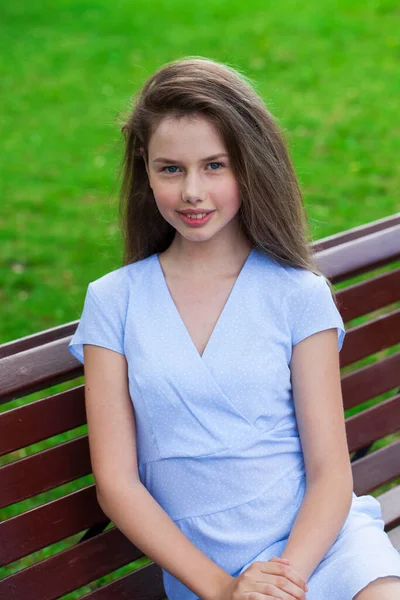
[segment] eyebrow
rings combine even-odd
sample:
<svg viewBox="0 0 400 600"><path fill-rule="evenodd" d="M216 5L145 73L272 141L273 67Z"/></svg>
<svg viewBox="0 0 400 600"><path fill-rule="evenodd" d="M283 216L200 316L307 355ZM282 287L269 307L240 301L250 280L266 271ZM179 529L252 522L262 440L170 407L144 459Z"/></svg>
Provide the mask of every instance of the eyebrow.
<svg viewBox="0 0 400 600"><path fill-rule="evenodd" d="M180 161L174 159L170 159L162 157L159 157L155 159L154 158L153 163L158 163L156 162L171 164L179 164ZM228 156L228 154L226 153L220 153L205 158L200 160L199 162L208 161L214 160L223 156Z"/></svg>

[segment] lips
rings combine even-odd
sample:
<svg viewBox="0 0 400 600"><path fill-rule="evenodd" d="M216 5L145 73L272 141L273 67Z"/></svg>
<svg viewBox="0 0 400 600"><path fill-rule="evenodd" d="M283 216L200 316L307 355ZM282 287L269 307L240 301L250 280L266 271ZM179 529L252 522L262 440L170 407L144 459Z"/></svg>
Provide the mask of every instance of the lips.
<svg viewBox="0 0 400 600"><path fill-rule="evenodd" d="M176 211L180 213L180 214L189 215L194 214L192 215L201 214L208 214L212 212L215 212L215 210L200 210L188 209L190 210L182 211Z"/></svg>
<svg viewBox="0 0 400 600"><path fill-rule="evenodd" d="M200 213L204 216L194 216L194 214L188 215L184 213L178 212L179 216L184 222L192 227L200 226L206 223L211 219L213 214L216 211L212 211L207 213ZM199 213L194 213L197 215L199 215Z"/></svg>

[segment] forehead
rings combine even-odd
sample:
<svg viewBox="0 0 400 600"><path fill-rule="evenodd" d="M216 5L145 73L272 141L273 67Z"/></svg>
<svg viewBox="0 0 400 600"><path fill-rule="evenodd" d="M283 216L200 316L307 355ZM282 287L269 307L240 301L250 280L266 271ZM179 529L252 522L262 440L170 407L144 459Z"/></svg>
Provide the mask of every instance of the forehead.
<svg viewBox="0 0 400 600"><path fill-rule="evenodd" d="M149 144L149 152L155 151L160 152L169 150L173 150L175 154L179 149L192 150L203 150L206 148L221 152L226 150L222 139L216 127L208 119L203 116L184 116L179 118L171 117L165 117L158 126L151 137Z"/></svg>

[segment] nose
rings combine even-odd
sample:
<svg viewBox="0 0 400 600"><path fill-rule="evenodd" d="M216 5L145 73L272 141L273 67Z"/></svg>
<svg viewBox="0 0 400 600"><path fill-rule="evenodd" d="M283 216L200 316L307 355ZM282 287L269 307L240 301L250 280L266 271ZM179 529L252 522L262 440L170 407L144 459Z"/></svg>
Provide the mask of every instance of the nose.
<svg viewBox="0 0 400 600"><path fill-rule="evenodd" d="M204 188L202 183L201 178L195 171L190 171L184 179L182 189L182 199L188 201L195 202L199 199L203 199L204 192Z"/></svg>

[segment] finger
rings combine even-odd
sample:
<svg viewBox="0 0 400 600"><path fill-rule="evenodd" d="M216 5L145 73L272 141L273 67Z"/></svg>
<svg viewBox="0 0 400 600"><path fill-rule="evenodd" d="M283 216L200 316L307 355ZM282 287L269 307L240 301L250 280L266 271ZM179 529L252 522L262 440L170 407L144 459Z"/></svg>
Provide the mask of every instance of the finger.
<svg viewBox="0 0 400 600"><path fill-rule="evenodd" d="M273 558L269 560L278 562L285 561L281 564L285 564L289 565L290 563L291 562L287 559L284 559L276 557L273 557ZM309 589L308 585L304 580L304 588L306 592L310 590Z"/></svg>
<svg viewBox="0 0 400 600"><path fill-rule="evenodd" d="M283 562L285 564L289 564L289 560L288 559L274 556L269 560L272 561Z"/></svg>
<svg viewBox="0 0 400 600"><path fill-rule="evenodd" d="M279 587L272 583L254 582L253 586L251 591L258 593L262 595L262 600L271 598L274 600L299 600L300 597L303 600L304 596L298 595L300 594L294 595L287 591L283 590Z"/></svg>
<svg viewBox="0 0 400 600"><path fill-rule="evenodd" d="M305 589L306 583L294 569L288 565L280 564L274 561L267 561L260 567L260 571L270 574L272 572L273 574L283 576L295 584L304 591ZM268 562L272 563L268 569Z"/></svg>
<svg viewBox="0 0 400 600"><path fill-rule="evenodd" d="M305 591L308 591L308 587L307 582L289 565L285 566L285 570L284 577L291 581L300 587Z"/></svg>
<svg viewBox="0 0 400 600"><path fill-rule="evenodd" d="M277 576L274 582L277 588L290 595L290 598L294 598L298 600L305 600L305 592L304 588L300 587L292 582L285 576Z"/></svg>

